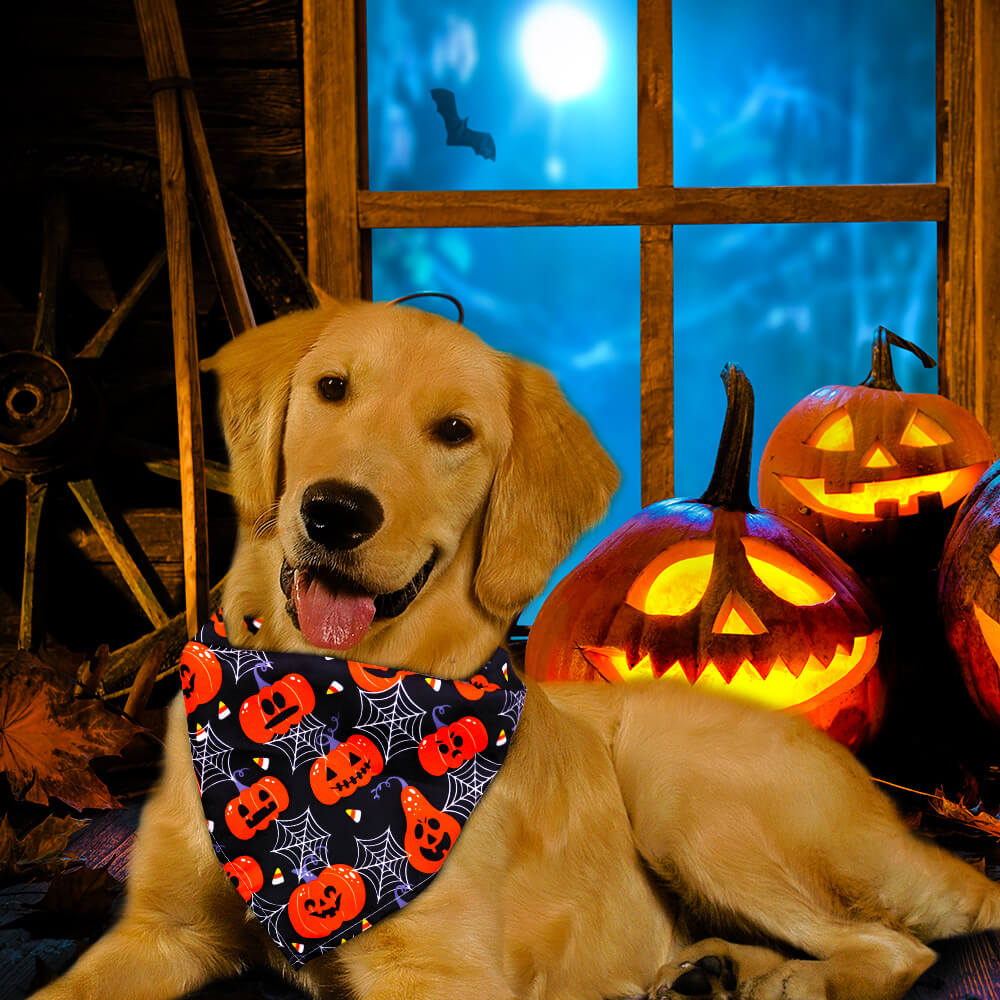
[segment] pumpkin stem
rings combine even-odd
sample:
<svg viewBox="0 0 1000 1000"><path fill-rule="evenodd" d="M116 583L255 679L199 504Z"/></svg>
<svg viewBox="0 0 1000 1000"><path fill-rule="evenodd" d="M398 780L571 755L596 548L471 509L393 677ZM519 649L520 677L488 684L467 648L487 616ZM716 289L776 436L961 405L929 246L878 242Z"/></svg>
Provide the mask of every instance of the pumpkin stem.
<svg viewBox="0 0 1000 1000"><path fill-rule="evenodd" d="M750 381L739 366L731 363L725 366L721 373L727 392L727 410L720 438L715 465L710 484L698 501L715 508L748 512L754 512L758 509L750 502L750 463L752 447L754 408L754 395Z"/></svg>
<svg viewBox="0 0 1000 1000"><path fill-rule="evenodd" d="M933 358L916 345L880 325L876 328L873 338L871 372L860 385L878 389L901 391L901 387L895 380L891 356L891 347L895 346L908 350L920 359L925 368L933 368L936 363Z"/></svg>

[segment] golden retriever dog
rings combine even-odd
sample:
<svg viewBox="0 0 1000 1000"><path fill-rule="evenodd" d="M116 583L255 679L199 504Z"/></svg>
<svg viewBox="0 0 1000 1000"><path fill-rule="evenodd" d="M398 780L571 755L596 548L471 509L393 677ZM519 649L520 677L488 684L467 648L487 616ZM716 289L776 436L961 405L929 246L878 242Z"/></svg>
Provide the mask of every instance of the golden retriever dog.
<svg viewBox="0 0 1000 1000"><path fill-rule="evenodd" d="M38 1000L167 1000L254 964L268 963L312 996L394 1000L601 1000L607 998L707 996L780 1000L895 1000L936 958L926 941L1000 926L1000 888L966 864L911 834L853 756L800 720L661 684L529 685L523 714L503 769L470 818L435 882L396 915L293 971L233 890L213 853L196 787L181 698L171 707L163 777L144 808L132 859L123 916L66 974L36 995ZM601 516L618 479L613 465L547 372L488 347L466 328L420 310L384 304L352 304L293 315L244 334L205 363L220 378L222 415L230 449L240 534L223 606L231 641L264 649L349 654L353 660L467 679L502 642L515 614L537 593L576 537ZM248 613L263 623L253 636L241 624Z"/></svg>

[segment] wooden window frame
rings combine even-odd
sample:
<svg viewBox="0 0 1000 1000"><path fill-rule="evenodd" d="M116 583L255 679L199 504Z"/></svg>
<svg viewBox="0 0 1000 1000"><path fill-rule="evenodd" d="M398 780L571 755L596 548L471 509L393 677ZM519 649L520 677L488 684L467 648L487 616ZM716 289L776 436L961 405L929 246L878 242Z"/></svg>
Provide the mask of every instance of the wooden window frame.
<svg viewBox="0 0 1000 1000"><path fill-rule="evenodd" d="M937 164L935 184L908 184L706 188L678 188L673 185L671 0L638 0L638 186L632 189L505 191L368 191L365 0L303 0L303 33L307 250L309 275L316 286L336 298L371 297L370 233L373 229L419 227L490 227L627 225L640 227L642 504L673 495L673 225L927 221L938 223L938 390L974 412L997 442L1000 434L1000 76L986 60L1000 49L1000 5L994 0L937 0Z"/></svg>

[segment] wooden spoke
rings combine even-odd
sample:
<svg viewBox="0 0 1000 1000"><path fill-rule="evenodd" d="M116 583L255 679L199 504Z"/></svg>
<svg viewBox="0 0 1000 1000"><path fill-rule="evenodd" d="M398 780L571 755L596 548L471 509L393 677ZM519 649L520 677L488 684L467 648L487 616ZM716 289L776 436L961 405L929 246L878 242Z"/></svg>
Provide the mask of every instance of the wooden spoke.
<svg viewBox="0 0 1000 1000"><path fill-rule="evenodd" d="M38 637L37 592L37 579L36 572L38 551L39 529L47 488L46 484L34 483L30 479L26 481L26 512L23 579L21 601L18 645L19 649L34 649Z"/></svg>
<svg viewBox="0 0 1000 1000"><path fill-rule="evenodd" d="M130 537L127 542L120 531L112 522L98 494L93 481L89 479L69 480L68 485L123 577L130 590L146 615L158 629L170 620L170 615L165 611L150 582L131 554L129 542L137 548L135 541Z"/></svg>
<svg viewBox="0 0 1000 1000"><path fill-rule="evenodd" d="M49 355L55 355L55 336L58 301L65 272L69 249L69 225L66 192L59 190L51 193L46 197L44 211L42 260L33 344L33 349Z"/></svg>
<svg viewBox="0 0 1000 1000"><path fill-rule="evenodd" d="M204 463L205 477L205 485L207 489L229 495L233 494L230 469L224 464L205 459ZM156 474L164 477L179 480L181 475L179 459L175 458L167 459L152 459L144 462L147 469Z"/></svg>
<svg viewBox="0 0 1000 1000"><path fill-rule="evenodd" d="M107 346L160 273L166 261L166 249L161 249L151 260L132 286L101 327L77 354L77 358L99 358Z"/></svg>

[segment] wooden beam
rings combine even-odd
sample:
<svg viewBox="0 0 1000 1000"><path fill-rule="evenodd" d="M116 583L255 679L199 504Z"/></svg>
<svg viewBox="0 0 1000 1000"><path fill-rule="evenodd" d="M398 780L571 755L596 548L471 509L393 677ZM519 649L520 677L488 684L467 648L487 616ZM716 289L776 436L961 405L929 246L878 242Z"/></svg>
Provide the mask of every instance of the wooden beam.
<svg viewBox="0 0 1000 1000"><path fill-rule="evenodd" d="M362 250L358 220L359 156L358 125L360 108L357 66L365 51L355 54L357 42L355 0L302 0L307 269L313 285L337 299L359 298L362 290Z"/></svg>
<svg viewBox="0 0 1000 1000"><path fill-rule="evenodd" d="M946 185L920 184L717 188L679 188L651 184L635 189L485 191L358 191L358 222L362 228L639 225L692 225L750 223L806 223L907 221L946 221L950 207Z"/></svg>
<svg viewBox="0 0 1000 1000"><path fill-rule="evenodd" d="M674 424L673 319L673 226L666 224L640 225L641 501L644 506L673 495ZM671 0L639 0L637 12L638 192L669 190L673 194L672 53Z"/></svg>

